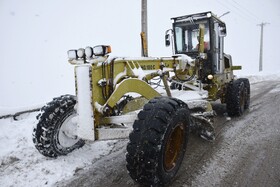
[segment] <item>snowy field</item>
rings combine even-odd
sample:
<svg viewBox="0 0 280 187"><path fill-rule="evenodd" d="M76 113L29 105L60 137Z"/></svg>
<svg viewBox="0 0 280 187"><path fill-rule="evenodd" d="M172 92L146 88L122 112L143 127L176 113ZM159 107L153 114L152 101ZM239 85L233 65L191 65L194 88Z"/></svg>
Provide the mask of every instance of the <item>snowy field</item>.
<svg viewBox="0 0 280 187"><path fill-rule="evenodd" d="M16 187L25 186L53 186L57 181L66 180L77 174L80 170L85 170L100 158L109 154L117 141L104 141L87 144L82 148L73 152L66 156L62 156L55 159L48 158L41 155L35 148L32 141L32 131L37 122L36 116L39 112L32 112L34 113L23 114L17 117L17 121L12 118L0 119L0 184L1 187L18 186ZM280 80L280 75L260 75L258 76L248 76L253 86L254 83L263 81L274 80ZM0 108L0 117L4 115L20 112L23 108L14 109Z"/></svg>

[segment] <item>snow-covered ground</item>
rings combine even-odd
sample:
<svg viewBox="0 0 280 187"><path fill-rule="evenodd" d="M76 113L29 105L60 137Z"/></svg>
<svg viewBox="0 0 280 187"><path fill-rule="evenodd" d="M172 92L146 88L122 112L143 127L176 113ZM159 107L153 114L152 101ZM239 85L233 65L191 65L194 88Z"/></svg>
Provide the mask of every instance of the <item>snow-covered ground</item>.
<svg viewBox="0 0 280 187"><path fill-rule="evenodd" d="M249 79L251 84L253 84L259 82L273 80L280 80L280 72L272 74L270 73L261 73L263 72L260 73L256 75L249 75L244 77L247 77Z"/></svg>
<svg viewBox="0 0 280 187"><path fill-rule="evenodd" d="M48 158L43 156L36 150L32 141L32 130L37 121L36 116L39 112L33 112L33 113L21 115L20 119L15 122L12 118L2 119L0 121L0 126L1 130L0 133L0 186L6 187L11 186L51 186L58 181L69 178L74 175L78 171L86 168L102 156L109 154L113 146L116 141L102 141L91 144L87 144L82 148L71 153L71 154L54 159Z"/></svg>
<svg viewBox="0 0 280 187"><path fill-rule="evenodd" d="M93 164L100 158L111 153L112 149L118 140L110 141L101 141L90 144L86 144L83 148L76 150L68 155L59 157L57 159L53 159L42 156L35 148L32 141L32 131L37 122L36 116L39 112L34 112L32 113L22 114L15 120L12 118L0 119L0 129L1 127L0 136L0 186L8 187L9 186L53 186L57 181L66 180L72 177L80 170L86 170L89 166ZM257 76L247 76L253 84L261 81L276 80L280 79L280 75L261 75ZM5 115L9 114L13 114L22 110L22 108L10 110L4 108L0 108L0 114Z"/></svg>
<svg viewBox="0 0 280 187"><path fill-rule="evenodd" d="M13 115L17 114L19 112L31 110L41 108L45 105L43 104L39 104L30 106L14 107L1 107L0 105L0 118L4 116Z"/></svg>

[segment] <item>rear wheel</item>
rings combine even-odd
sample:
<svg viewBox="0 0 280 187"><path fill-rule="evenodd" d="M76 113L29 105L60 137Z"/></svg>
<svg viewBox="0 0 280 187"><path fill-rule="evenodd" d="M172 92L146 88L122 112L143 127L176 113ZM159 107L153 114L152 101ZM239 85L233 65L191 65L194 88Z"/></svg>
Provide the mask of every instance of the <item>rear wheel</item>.
<svg viewBox="0 0 280 187"><path fill-rule="evenodd" d="M33 131L33 141L38 151L42 154L49 157L56 157L60 155L65 155L77 148L84 146L84 141L78 138L76 134L75 135L77 125L75 122L76 112L74 108L76 101L73 96L69 95L65 95L54 99L41 109L41 113L37 117L39 121L37 125Z"/></svg>
<svg viewBox="0 0 280 187"><path fill-rule="evenodd" d="M240 80L244 82L244 84L246 95L244 107L245 109L249 109L250 105L250 83L248 79L246 78L240 78Z"/></svg>
<svg viewBox="0 0 280 187"><path fill-rule="evenodd" d="M249 102L248 101L247 99L248 97L248 93L245 87L245 84L243 80L242 79L238 79L232 82L229 86L227 92L226 100L227 112L229 116L241 116L243 113L245 109L245 103Z"/></svg>
<svg viewBox="0 0 280 187"><path fill-rule="evenodd" d="M163 97L159 97L149 101L144 107L144 108L138 115L138 120L135 121L133 125L133 130L129 137L130 141L127 147L127 153L126 157L127 163L127 168L130 175L135 181L143 185L164 185L170 183L178 171L183 160L188 139L190 116L187 105L179 100L173 98Z"/></svg>

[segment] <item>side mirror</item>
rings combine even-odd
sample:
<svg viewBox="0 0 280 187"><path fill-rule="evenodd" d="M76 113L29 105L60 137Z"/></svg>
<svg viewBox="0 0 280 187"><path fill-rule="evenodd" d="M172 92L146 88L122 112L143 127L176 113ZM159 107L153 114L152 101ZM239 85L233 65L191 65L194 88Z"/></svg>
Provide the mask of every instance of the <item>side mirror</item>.
<svg viewBox="0 0 280 187"><path fill-rule="evenodd" d="M220 30L220 36L225 37L227 33L226 32L226 27L221 27Z"/></svg>
<svg viewBox="0 0 280 187"><path fill-rule="evenodd" d="M165 36L165 43L166 47L170 46L170 34L167 33Z"/></svg>

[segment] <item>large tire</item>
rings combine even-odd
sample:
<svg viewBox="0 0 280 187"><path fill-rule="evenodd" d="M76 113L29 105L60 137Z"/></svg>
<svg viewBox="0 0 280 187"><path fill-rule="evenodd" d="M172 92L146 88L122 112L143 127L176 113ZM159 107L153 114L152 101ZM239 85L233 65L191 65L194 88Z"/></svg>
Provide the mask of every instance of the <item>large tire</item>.
<svg viewBox="0 0 280 187"><path fill-rule="evenodd" d="M245 100L244 109L246 109L244 110L249 109L250 105L250 83L248 79L246 78L240 78L240 80L244 82L245 90L246 97Z"/></svg>
<svg viewBox="0 0 280 187"><path fill-rule="evenodd" d="M49 157L56 157L61 155L65 155L77 148L82 147L86 143L82 140L77 138L77 136L71 133L75 133L76 124L73 122L73 118L77 115L74 107L76 103L74 96L69 95L65 95L54 99L41 109L41 113L37 116L38 122L37 126L33 129L33 141L38 151L42 154Z"/></svg>
<svg viewBox="0 0 280 187"><path fill-rule="evenodd" d="M137 182L142 185L162 186L171 182L179 169L185 154L189 134L190 118L189 110L187 105L181 101L173 98L163 97L158 97L149 101L138 115L138 120L135 121L133 125L133 130L129 137L129 142L127 146L127 155L126 153L127 168L130 176Z"/></svg>
<svg viewBox="0 0 280 187"><path fill-rule="evenodd" d="M240 116L244 113L246 100L247 96L244 80L243 82L242 79L238 79L236 80L235 80L228 86L226 100L226 104L227 112L229 116Z"/></svg>

